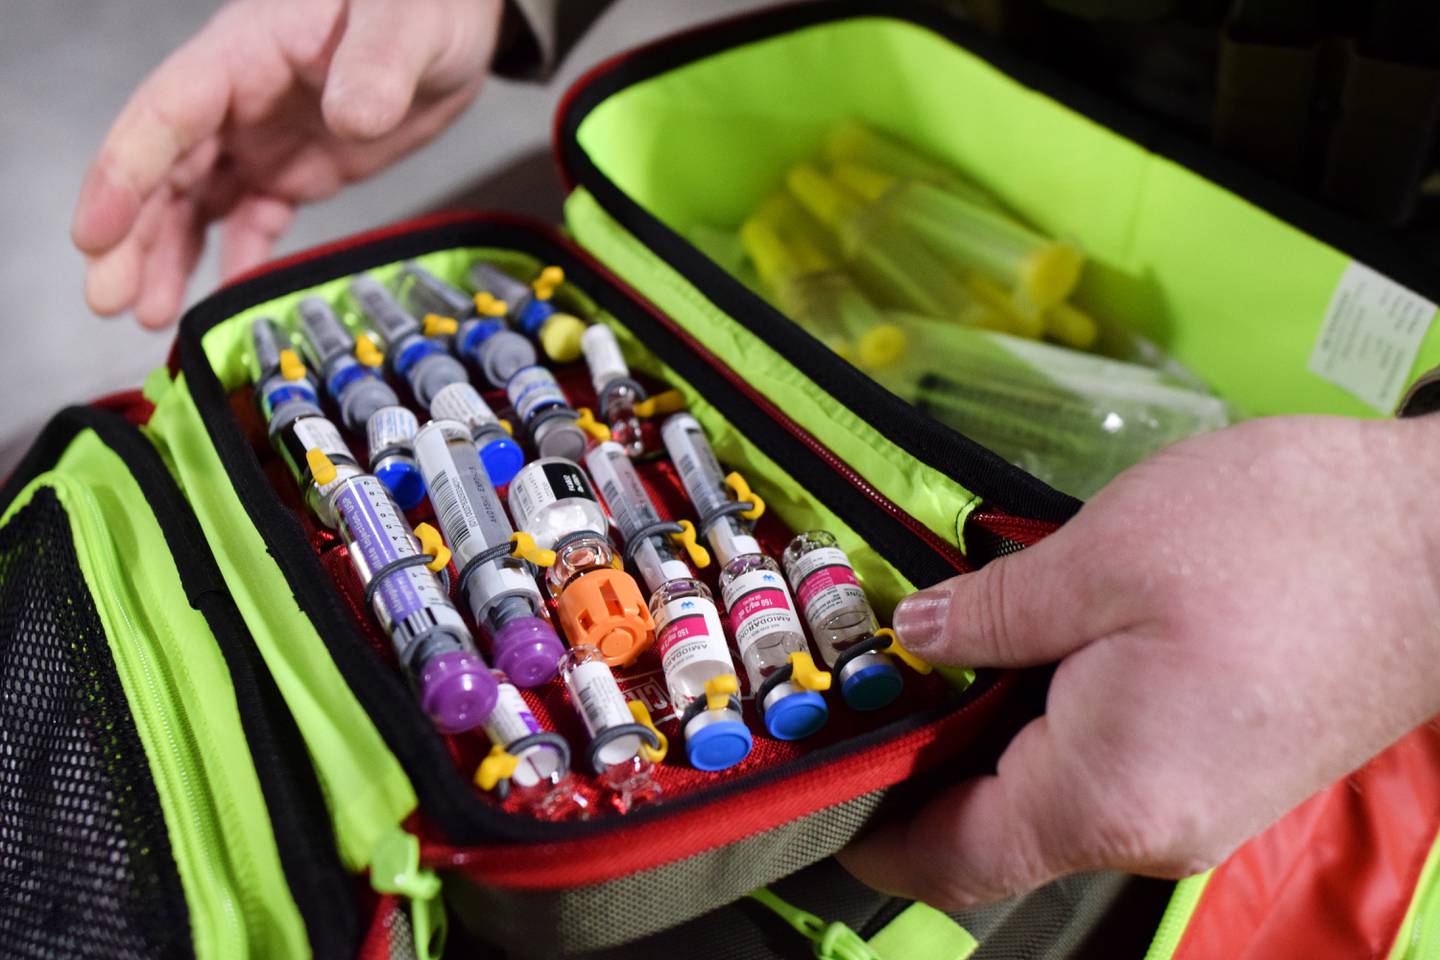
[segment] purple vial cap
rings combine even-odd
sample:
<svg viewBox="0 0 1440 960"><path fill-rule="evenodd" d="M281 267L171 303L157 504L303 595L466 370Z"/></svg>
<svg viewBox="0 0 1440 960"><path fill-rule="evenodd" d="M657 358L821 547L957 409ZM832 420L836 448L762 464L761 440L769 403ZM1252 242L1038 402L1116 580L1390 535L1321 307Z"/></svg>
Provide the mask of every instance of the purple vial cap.
<svg viewBox="0 0 1440 960"><path fill-rule="evenodd" d="M487 719L494 707L498 696L498 685L491 671L479 657L466 652L452 651L435 656L425 663L417 680L421 707L443 734L458 734L478 727Z"/></svg>
<svg viewBox="0 0 1440 960"><path fill-rule="evenodd" d="M504 672L517 686L527 688L545 683L556 675L558 662L565 655L565 647L552 625L542 618L532 616L519 618L508 623L493 634L491 651L496 667Z"/></svg>

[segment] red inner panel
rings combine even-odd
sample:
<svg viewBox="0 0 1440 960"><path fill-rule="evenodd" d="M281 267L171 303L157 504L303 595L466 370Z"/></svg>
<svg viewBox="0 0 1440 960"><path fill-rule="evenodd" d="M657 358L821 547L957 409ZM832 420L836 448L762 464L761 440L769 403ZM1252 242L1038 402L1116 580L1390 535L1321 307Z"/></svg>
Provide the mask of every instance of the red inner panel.
<svg viewBox="0 0 1440 960"><path fill-rule="evenodd" d="M672 744L668 758L655 772L664 797L677 797L730 777L789 762L811 751L894 721L907 714L942 702L952 691L938 675L922 676L901 668L907 687L893 706L865 714L848 709L836 692L829 695L831 718L821 733L799 742L779 741L768 736L756 719L742 668L732 650L745 698L744 713L754 735L754 747L747 760L723 772L706 774L685 764L677 718L671 708L658 656L650 650L631 666L617 672L617 680L630 699L642 699ZM232 394L232 406L275 489L304 525L309 540L372 648L393 669L398 669L391 644L363 603L363 588L350 563L347 549L334 532L322 528L305 508L296 485L284 462L273 451L249 387ZM541 687L522 692L543 727L563 734L570 742L581 791L591 811L602 809L604 798L584 765L585 737L581 723L570 706L562 683L557 679ZM674 467L663 456L656 423L645 424L647 457L636 466L665 519L694 517ZM447 738L449 750L463 776L469 777L491 748L487 736L480 730ZM554 370L572 405L594 407L594 394L585 365L575 363ZM766 512L754 531L764 550L778 559L793 533L773 512ZM504 391L488 390L483 396L499 416L513 419ZM434 519L428 500L407 515L413 525ZM714 564L700 574L718 598L717 569ZM354 454L364 463L364 439L349 435ZM401 384L394 383L398 393L417 410ZM455 596L456 605L468 619L468 606ZM663 390L665 385L646 381L646 389ZM477 788L476 793L491 802L499 802ZM338 414L330 407L329 413L338 425ZM452 563L450 570L452 584L457 574Z"/></svg>
<svg viewBox="0 0 1440 960"><path fill-rule="evenodd" d="M1425 860L1440 829L1440 729L1432 722L1412 732L1359 770L1306 801L1238 851L1212 874L1174 956L1178 960L1302 957L1319 959L1382 958L1389 953L1412 898Z"/></svg>

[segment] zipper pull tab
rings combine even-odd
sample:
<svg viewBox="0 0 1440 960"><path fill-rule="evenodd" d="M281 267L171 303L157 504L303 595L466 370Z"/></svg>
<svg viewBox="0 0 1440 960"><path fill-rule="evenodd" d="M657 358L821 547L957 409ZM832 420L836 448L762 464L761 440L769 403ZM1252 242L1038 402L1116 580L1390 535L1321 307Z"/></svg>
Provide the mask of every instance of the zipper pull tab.
<svg viewBox="0 0 1440 960"><path fill-rule="evenodd" d="M446 914L439 896L441 888L440 880L432 870L422 868L420 864L420 846L418 838L397 825L380 839L371 858L370 871L371 886L378 892L403 896L409 900L415 952L418 960L438 960L443 953L446 936Z"/></svg>

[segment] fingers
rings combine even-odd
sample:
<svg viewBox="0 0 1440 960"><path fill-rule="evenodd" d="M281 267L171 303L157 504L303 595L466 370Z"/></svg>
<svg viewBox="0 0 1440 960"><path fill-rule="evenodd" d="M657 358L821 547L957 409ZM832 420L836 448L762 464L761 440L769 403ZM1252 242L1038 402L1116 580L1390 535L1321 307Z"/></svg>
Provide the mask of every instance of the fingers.
<svg viewBox="0 0 1440 960"><path fill-rule="evenodd" d="M72 238L77 247L93 257L111 250L128 237L147 201L165 181L179 160L220 128L228 110L230 91L227 72L215 68L217 32L214 22L164 61L139 87L113 125L82 186L72 226Z"/></svg>
<svg viewBox="0 0 1440 960"><path fill-rule="evenodd" d="M1031 890L1067 872L1089 866L1083 855L1084 807L1059 780L1065 767L1044 716L1025 727L1002 755L997 775L972 780L939 796L910 821L890 824L861 839L837 856L842 864L863 882L891 894L924 901L940 909L957 909Z"/></svg>
<svg viewBox="0 0 1440 960"><path fill-rule="evenodd" d="M392 132L406 116L424 72L445 47L447 35L429 4L400 4L390 0L351 0L343 36L334 53L320 102L326 124L336 135L348 140L371 140ZM414 22L422 18L429 22Z"/></svg>
<svg viewBox="0 0 1440 960"><path fill-rule="evenodd" d="M135 302L139 294L145 257L164 221L166 209L170 199L168 191L151 195L137 216L133 229L121 243L104 253L89 258L86 273L86 298L90 307L100 316L113 316L128 310Z"/></svg>
<svg viewBox="0 0 1440 960"><path fill-rule="evenodd" d="M188 282L203 249L205 224L196 208L194 200L186 196L177 196L170 203L159 231L148 252L143 269L143 282L134 311L137 321L148 329L160 329L173 323L180 312Z"/></svg>
<svg viewBox="0 0 1440 960"><path fill-rule="evenodd" d="M905 598L895 611L894 626L904 647L935 664L1007 667L1030 666L1055 661L1083 645L1109 623L1116 601L1098 580L1102 566L1084 542L1084 536L1064 527L1048 539L1021 552L996 559L974 573L965 574Z"/></svg>
<svg viewBox="0 0 1440 960"><path fill-rule="evenodd" d="M294 217L295 208L290 202L268 195L249 195L239 201L224 222L221 239L220 264L222 279L226 280L250 270L269 259L275 242L289 226Z"/></svg>

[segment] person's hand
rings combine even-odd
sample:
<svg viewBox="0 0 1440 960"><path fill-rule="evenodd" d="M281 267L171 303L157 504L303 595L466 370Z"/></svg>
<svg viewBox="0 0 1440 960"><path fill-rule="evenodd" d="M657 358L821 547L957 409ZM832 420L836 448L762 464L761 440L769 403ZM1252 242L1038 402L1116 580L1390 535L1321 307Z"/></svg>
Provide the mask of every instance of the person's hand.
<svg viewBox="0 0 1440 960"><path fill-rule="evenodd" d="M1106 867L1175 879L1210 867L1305 798L1337 780L1440 711L1440 524L1433 496L1440 459L1440 415L1411 421L1365 423L1334 418L1285 418L1251 422L1177 445L1124 473L1045 542L902 601L894 620L905 646L938 664L1015 667L1058 661L1044 715L1024 728L1000 758L997 775L971 780L936 798L912 821L881 827L840 856L857 877L883 890L952 909L1029 890L1065 873Z"/></svg>
<svg viewBox="0 0 1440 960"><path fill-rule="evenodd" d="M210 222L222 219L221 270L227 278L261 263L292 219L296 205L330 196L347 183L368 177L434 137L456 118L478 93L494 50L501 0L232 0L142 83L113 125L82 186L72 229L73 243L88 256L86 297L95 312L109 316L132 309L142 325L158 328L175 320Z"/></svg>

